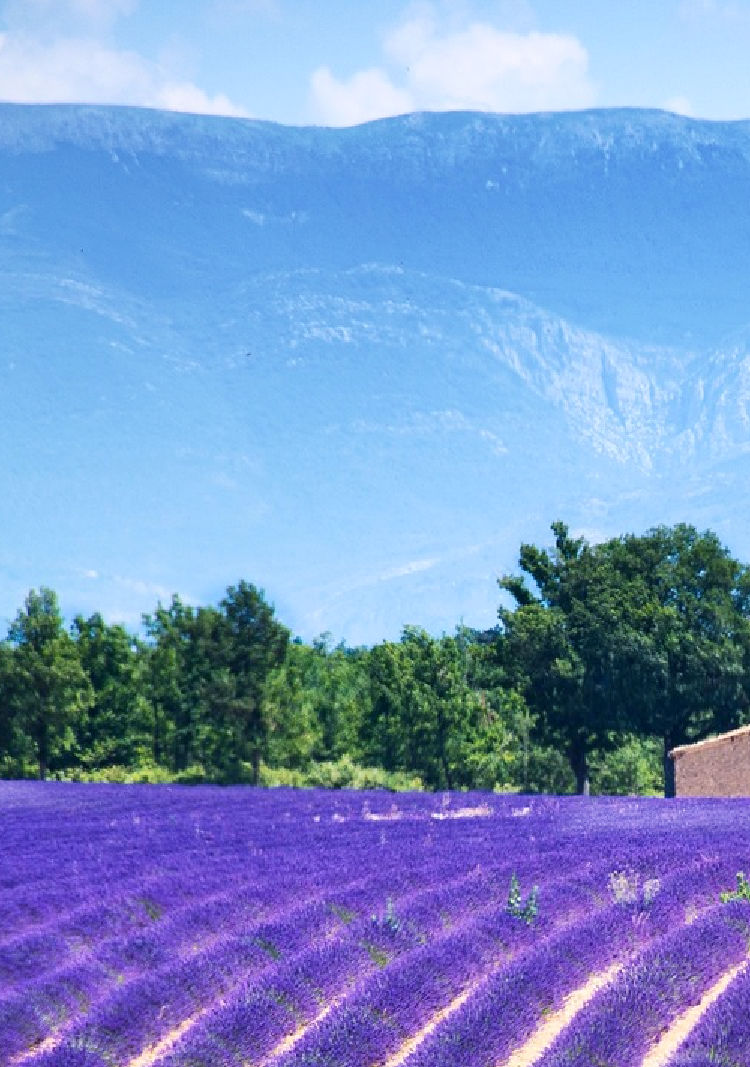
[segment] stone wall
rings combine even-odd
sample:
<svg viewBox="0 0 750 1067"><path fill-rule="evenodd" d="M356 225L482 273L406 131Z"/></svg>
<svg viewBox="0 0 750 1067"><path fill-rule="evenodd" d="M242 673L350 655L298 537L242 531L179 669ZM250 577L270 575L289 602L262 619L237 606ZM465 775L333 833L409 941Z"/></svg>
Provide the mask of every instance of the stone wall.
<svg viewBox="0 0 750 1067"><path fill-rule="evenodd" d="M718 737L674 749L671 754L675 765L676 796L750 796L750 727L744 727Z"/></svg>

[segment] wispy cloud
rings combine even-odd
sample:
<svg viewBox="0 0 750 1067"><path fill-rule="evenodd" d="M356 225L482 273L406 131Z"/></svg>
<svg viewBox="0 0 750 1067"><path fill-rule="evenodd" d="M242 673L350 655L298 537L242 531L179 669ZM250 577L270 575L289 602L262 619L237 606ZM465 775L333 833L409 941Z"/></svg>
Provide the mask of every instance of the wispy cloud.
<svg viewBox="0 0 750 1067"><path fill-rule="evenodd" d="M24 0L23 4L15 0L0 9L6 29L0 36L0 100L21 103L93 103L134 105L200 113L242 116L247 113L224 94L210 94L186 76L165 52L164 61L154 61L137 52L116 47L109 32L117 20L132 13L137 6L136 0Z"/></svg>
<svg viewBox="0 0 750 1067"><path fill-rule="evenodd" d="M162 601L170 600L175 590L172 590L161 584L142 579L119 575L113 575L111 580L114 584L134 593L158 599ZM182 592L180 595L188 599Z"/></svg>
<svg viewBox="0 0 750 1067"><path fill-rule="evenodd" d="M750 4L736 0L682 0L679 9L679 14L687 22L703 22L707 20L715 23L744 24L750 27Z"/></svg>
<svg viewBox="0 0 750 1067"><path fill-rule="evenodd" d="M282 0L213 0L212 5L215 11L221 15L228 14L246 14L278 18L282 16Z"/></svg>
<svg viewBox="0 0 750 1067"><path fill-rule="evenodd" d="M2 6L2 14L7 24L20 28L34 28L41 34L52 31L57 31L62 26L76 24L85 24L98 30L109 28L118 18L133 14L139 6L139 0L7 0Z"/></svg>
<svg viewBox="0 0 750 1067"><path fill-rule="evenodd" d="M432 558L412 560L394 566L379 573L372 581L376 583L385 582L432 569L441 562L440 558Z"/></svg>
<svg viewBox="0 0 750 1067"><path fill-rule="evenodd" d="M383 45L383 65L356 72L348 78L338 79L328 66L318 68L311 77L311 98L319 120L334 125L347 125L383 116L415 110L473 109L512 112L585 107L594 103L595 91L588 74L588 52L573 34L513 31L482 20L468 21L460 28L440 14L435 4L424 4L412 14L411 8L386 36Z"/></svg>
<svg viewBox="0 0 750 1067"><path fill-rule="evenodd" d="M444 435L458 433L477 438L487 445L495 455L505 455L508 450L502 439L493 431L468 417L461 411L454 409L443 409L427 412L415 411L407 418L400 422L386 423L370 420L355 420L350 427L354 432L384 434L397 437Z"/></svg>

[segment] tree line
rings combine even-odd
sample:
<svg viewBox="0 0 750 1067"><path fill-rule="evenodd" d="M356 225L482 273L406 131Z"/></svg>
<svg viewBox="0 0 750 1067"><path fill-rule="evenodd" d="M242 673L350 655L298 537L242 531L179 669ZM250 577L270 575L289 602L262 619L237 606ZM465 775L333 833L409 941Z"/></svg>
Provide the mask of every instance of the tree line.
<svg viewBox="0 0 750 1067"><path fill-rule="evenodd" d="M0 775L120 780L246 782L260 784L505 789L526 791L673 792L670 748L748 722L750 712L750 573L711 532L680 524L591 544L556 521L551 546L521 545L518 572L501 577L497 626L483 632L463 626L439 637L406 625L399 640L353 649L324 635L309 643L292 637L260 590L244 580L228 588L218 605L193 607L176 596L145 617L138 635L96 613L66 626L53 590L31 590L0 645Z"/></svg>

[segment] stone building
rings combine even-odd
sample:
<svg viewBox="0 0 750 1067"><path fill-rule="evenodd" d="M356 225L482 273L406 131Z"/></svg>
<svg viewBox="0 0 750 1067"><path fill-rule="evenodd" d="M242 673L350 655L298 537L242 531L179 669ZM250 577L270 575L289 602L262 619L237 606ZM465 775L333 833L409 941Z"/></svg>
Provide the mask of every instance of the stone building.
<svg viewBox="0 0 750 1067"><path fill-rule="evenodd" d="M677 747L669 753L674 762L676 796L750 796L750 725L739 729L694 743Z"/></svg>

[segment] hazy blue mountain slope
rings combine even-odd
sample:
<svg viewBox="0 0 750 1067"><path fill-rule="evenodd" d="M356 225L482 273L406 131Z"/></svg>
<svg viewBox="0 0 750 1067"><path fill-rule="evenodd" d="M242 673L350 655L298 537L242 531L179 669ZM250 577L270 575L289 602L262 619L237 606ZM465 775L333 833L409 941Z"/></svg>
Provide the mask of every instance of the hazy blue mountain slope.
<svg viewBox="0 0 750 1067"><path fill-rule="evenodd" d="M45 241L53 232L58 251L115 283L149 280L151 290L181 293L220 281L221 273L317 266L340 269L371 261L397 264L522 293L541 306L601 330L669 341L689 334L715 339L745 324L746 279L750 268L750 226L746 200L750 171L750 123L700 123L658 112L618 111L511 117L465 114L407 116L347 130L287 129L263 123L169 115L128 109L5 106L0 112L5 210L27 212L19 224L30 238Z"/></svg>
<svg viewBox="0 0 750 1067"><path fill-rule="evenodd" d="M267 124L122 109L0 106L0 499L4 502L0 565L0 614L11 615L29 585L47 582L59 590L68 611L101 609L132 621L174 590L204 602L242 575L267 587L283 618L307 636L326 628L355 642L395 634L406 621L442 630L458 622L492 625L497 599L494 576L513 565L520 539L547 538L549 521L560 515L595 536L682 519L714 527L740 552L750 553L747 452L750 441L750 199L750 123L702 124L660 113L614 112L512 117L463 114L411 116L348 130L287 129Z"/></svg>

